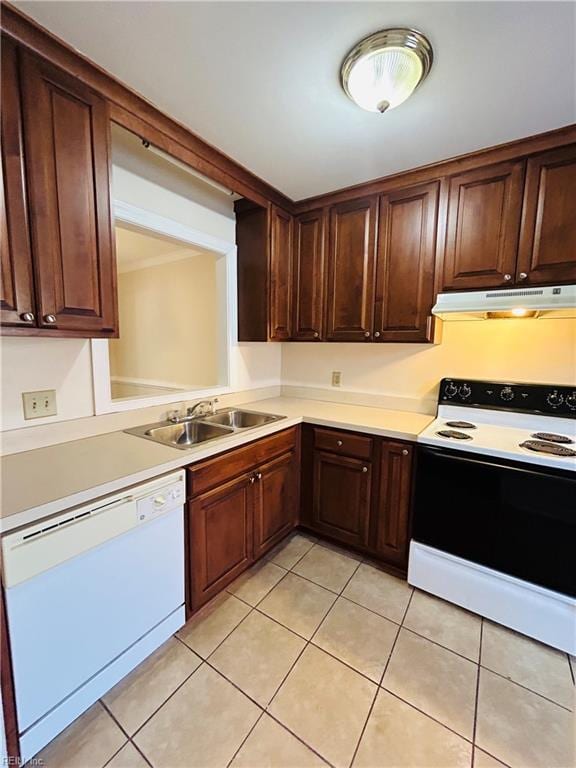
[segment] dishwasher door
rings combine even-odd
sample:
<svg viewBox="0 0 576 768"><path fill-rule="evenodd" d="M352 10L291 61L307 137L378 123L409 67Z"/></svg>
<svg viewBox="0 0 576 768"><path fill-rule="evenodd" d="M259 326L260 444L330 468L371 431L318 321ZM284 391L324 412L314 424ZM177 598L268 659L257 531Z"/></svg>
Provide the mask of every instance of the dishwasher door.
<svg viewBox="0 0 576 768"><path fill-rule="evenodd" d="M6 600L13 664L16 703L20 733L24 732L109 665L184 603L183 479L180 473L166 478L169 482L148 484L133 490L130 495L101 501L99 507L86 508L50 519L43 530L40 525L6 537L3 542L4 569L7 580Z"/></svg>

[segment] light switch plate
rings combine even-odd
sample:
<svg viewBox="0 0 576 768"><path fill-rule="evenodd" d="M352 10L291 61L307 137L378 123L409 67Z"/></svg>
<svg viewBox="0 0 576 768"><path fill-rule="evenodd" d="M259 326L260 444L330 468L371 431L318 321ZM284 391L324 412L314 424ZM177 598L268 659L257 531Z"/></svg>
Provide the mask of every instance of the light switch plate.
<svg viewBox="0 0 576 768"><path fill-rule="evenodd" d="M341 377L342 375L340 371L332 371L332 386L337 387L341 386Z"/></svg>
<svg viewBox="0 0 576 768"><path fill-rule="evenodd" d="M29 419L42 418L57 415L56 394L56 390L43 390L45 391L26 392L22 393L24 416L25 419Z"/></svg>

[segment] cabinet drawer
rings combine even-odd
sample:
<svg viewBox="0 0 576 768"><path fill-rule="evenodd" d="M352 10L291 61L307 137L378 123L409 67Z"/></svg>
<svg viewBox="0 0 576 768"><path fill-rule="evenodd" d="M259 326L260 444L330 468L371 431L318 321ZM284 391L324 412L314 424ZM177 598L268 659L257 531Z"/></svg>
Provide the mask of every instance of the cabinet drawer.
<svg viewBox="0 0 576 768"><path fill-rule="evenodd" d="M372 438L347 432L341 432L337 430L314 428L314 446L315 448L357 458L369 460L372 458L373 444Z"/></svg>
<svg viewBox="0 0 576 768"><path fill-rule="evenodd" d="M296 448L298 429L294 427L282 431L269 437L262 438L239 448L233 449L225 453L187 467L187 492L188 498L195 496L254 469L258 466L281 454Z"/></svg>

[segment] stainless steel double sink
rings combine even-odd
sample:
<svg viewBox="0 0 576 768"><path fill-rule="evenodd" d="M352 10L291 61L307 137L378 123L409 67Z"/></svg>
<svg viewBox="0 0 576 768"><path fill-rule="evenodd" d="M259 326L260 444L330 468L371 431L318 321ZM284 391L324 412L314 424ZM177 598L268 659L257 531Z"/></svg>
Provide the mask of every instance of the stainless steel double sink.
<svg viewBox="0 0 576 768"><path fill-rule="evenodd" d="M184 450L199 444L226 437L238 432L263 426L280 420L287 417L231 408L219 410L212 415L191 418L175 423L168 421L159 422L125 430L126 433L138 436L159 443Z"/></svg>

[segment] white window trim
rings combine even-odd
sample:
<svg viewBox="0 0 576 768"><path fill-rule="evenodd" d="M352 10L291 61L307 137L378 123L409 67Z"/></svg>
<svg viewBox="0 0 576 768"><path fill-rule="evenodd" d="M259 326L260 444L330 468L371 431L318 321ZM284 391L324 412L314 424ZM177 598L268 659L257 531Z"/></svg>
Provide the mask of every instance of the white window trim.
<svg viewBox="0 0 576 768"><path fill-rule="evenodd" d="M219 254L223 257L226 280L226 306L221 307L226 315L223 327L226 340L226 360L222 362L222 367L225 372L226 384L202 390L184 391L172 394L117 400L113 400L111 395L108 339L91 339L94 409L96 415L133 410L147 407L201 399L231 392L231 367L232 347L237 342L236 255L236 245L152 212L115 199L113 206L115 220L133 225L157 234L162 234L192 245L201 247Z"/></svg>

